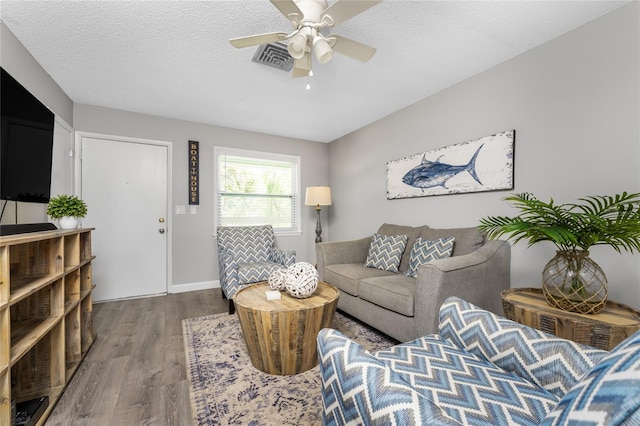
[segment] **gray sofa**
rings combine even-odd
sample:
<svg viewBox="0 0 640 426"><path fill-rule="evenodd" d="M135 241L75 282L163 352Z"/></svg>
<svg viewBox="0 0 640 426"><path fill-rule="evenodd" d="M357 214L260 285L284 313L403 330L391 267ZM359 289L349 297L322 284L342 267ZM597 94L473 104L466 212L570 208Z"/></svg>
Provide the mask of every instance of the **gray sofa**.
<svg viewBox="0 0 640 426"><path fill-rule="evenodd" d="M434 229L427 226L413 227L387 224L383 224L376 233L384 235L407 235L408 240L399 265L399 272L395 273L365 266L373 236L349 241L324 242L316 244L317 264L320 279L338 288L341 292L337 308L402 342L409 341L428 334L438 333L438 310L447 297L456 296L482 308L502 315L501 291L510 287L510 244L502 240L488 240L475 228ZM419 267L416 278L404 276L409 266L410 252L418 236L424 240L435 240L452 236L456 239L451 257L434 260Z"/></svg>

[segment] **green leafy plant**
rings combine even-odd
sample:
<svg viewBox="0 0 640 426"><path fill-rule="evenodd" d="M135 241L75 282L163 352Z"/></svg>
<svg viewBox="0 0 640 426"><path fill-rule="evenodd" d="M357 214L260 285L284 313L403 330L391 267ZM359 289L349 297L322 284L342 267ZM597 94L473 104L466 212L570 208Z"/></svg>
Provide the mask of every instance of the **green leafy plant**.
<svg viewBox="0 0 640 426"><path fill-rule="evenodd" d="M631 253L640 251L640 193L629 194L624 192L613 196L590 196L578 199L583 203L555 204L552 198L549 202L540 201L530 193L515 194L504 199L520 210L520 214L514 217L498 216L482 218L479 227L490 238L497 238L504 235L515 242L528 239L529 246L542 241L551 241L560 251L575 252L579 250L588 251L589 247L596 245L609 245L619 252L623 250Z"/></svg>
<svg viewBox="0 0 640 426"><path fill-rule="evenodd" d="M59 219L63 217L74 217L81 218L86 216L87 212L87 206L84 201L76 196L62 194L50 199L47 208L47 215L54 219Z"/></svg>

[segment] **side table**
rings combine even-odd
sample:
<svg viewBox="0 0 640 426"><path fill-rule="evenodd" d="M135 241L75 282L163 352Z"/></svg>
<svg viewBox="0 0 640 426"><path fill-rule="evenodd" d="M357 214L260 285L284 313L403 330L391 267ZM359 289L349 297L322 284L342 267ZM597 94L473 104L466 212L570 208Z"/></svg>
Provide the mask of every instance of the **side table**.
<svg viewBox="0 0 640 426"><path fill-rule="evenodd" d="M317 335L320 329L331 326L337 306L339 291L334 287L320 281L316 290L310 297L301 299L295 298L282 291L280 300L266 300L266 292L270 290L268 283L260 283L246 287L238 292L233 299L252 363L256 368L269 374L288 375L301 373L314 367L318 363L317 352Z"/></svg>
<svg viewBox="0 0 640 426"><path fill-rule="evenodd" d="M517 322L557 336L600 349L609 351L622 341L635 332L640 329L640 313L628 306L609 301L607 301L605 308L597 314L582 314L560 310L548 304L540 288L515 288L502 291L501 295L505 317Z"/></svg>

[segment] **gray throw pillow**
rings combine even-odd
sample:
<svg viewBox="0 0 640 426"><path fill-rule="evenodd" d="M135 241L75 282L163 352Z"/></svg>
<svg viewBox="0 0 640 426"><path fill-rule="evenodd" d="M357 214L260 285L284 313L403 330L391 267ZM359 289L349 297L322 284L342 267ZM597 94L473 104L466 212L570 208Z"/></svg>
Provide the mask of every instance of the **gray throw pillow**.
<svg viewBox="0 0 640 426"><path fill-rule="evenodd" d="M407 235L400 235L388 236L375 233L370 244L368 255L365 262L365 266L392 272L398 272L398 267L408 239Z"/></svg>
<svg viewBox="0 0 640 426"><path fill-rule="evenodd" d="M409 267L405 275L411 277L416 277L419 269L422 265L431 261L438 259L450 257L452 253L454 244L454 237L446 237L434 241L418 238L411 251Z"/></svg>

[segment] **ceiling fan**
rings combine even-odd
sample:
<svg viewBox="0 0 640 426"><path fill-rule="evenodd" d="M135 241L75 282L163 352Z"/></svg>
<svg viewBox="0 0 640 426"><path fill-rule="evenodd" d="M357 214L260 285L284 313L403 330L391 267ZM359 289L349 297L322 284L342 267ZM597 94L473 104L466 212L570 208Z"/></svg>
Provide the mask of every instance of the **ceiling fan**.
<svg viewBox="0 0 640 426"><path fill-rule="evenodd" d="M382 0L337 0L330 5L324 0L269 0L286 18L291 21L294 29L292 33L282 32L274 32L230 39L230 44L237 48L241 48L281 41L288 41L287 51L295 59L292 77L303 77L311 75L311 51L313 50L319 63L324 64L331 59L334 51L363 62L370 60L376 52L374 48L342 36L331 34L325 35L329 30L321 31L326 28L331 28L382 2Z"/></svg>

